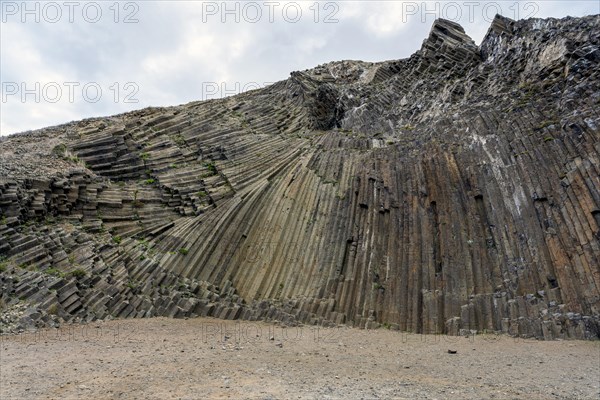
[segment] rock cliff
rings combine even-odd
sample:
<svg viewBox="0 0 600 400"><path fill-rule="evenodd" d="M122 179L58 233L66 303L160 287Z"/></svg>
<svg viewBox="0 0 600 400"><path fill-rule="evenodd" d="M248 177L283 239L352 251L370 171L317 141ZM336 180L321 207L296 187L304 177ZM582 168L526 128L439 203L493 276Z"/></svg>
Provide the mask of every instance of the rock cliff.
<svg viewBox="0 0 600 400"><path fill-rule="evenodd" d="M438 19L420 50L407 59L380 62L340 61L293 73L288 80L236 96L166 108L150 108L111 117L90 119L3 138L0 142L0 245L1 325L5 331L72 321L127 317L207 315L231 319L269 319L292 323L347 324L370 328L382 326L415 332L459 334L473 330L542 338L599 338L600 328L600 15L581 18L512 20L497 15L479 47L457 23Z"/></svg>

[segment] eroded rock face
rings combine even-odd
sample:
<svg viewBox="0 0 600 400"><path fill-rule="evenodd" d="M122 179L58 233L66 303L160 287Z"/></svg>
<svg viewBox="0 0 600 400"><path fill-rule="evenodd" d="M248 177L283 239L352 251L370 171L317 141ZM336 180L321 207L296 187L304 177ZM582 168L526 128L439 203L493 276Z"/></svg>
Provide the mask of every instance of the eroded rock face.
<svg viewBox="0 0 600 400"><path fill-rule="evenodd" d="M293 74L288 80L237 96L167 108L152 108L101 119L92 119L3 138L0 144L0 255L4 329L115 317L212 315L223 318L276 319L288 322L349 324L369 328L385 325L415 332L458 334L476 329L543 338L598 338L600 331L600 115L600 16L580 18L512 21L498 16L480 46L476 46L459 25L441 20L435 23L421 50L407 59L374 63L341 60Z"/></svg>

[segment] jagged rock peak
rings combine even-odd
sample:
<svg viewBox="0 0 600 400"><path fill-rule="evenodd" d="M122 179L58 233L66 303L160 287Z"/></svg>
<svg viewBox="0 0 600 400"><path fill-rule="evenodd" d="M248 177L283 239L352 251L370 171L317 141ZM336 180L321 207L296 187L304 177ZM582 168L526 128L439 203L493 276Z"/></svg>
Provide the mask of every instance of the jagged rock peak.
<svg viewBox="0 0 600 400"><path fill-rule="evenodd" d="M515 23L515 21L509 18L496 14L496 15L485 36L480 45L480 52L483 60L487 60L494 52L498 47L501 39L500 38L504 36L512 36Z"/></svg>
<svg viewBox="0 0 600 400"><path fill-rule="evenodd" d="M424 41L423 46L424 49L434 49L436 50L443 46L451 46L453 47L465 45L475 47L475 43L465 32L462 26L457 23L443 19L437 19L433 24L428 38Z"/></svg>
<svg viewBox="0 0 600 400"><path fill-rule="evenodd" d="M422 58L417 70L421 72L430 71L430 72L447 70L454 68L461 69L468 68L480 61L480 53L478 48L472 39L468 36L460 25L454 22L443 19L437 19L434 23L429 34L428 38L424 41L421 49L418 53Z"/></svg>
<svg viewBox="0 0 600 400"><path fill-rule="evenodd" d="M486 36L493 32L498 35L504 33L510 35L512 34L512 29L514 25L515 21L507 17L505 17L497 13L490 27Z"/></svg>

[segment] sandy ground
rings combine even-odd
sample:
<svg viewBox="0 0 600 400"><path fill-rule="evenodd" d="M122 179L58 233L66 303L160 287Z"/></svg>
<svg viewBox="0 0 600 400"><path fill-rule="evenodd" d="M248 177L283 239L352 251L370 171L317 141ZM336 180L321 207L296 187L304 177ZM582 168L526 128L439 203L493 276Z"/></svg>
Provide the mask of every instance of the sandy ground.
<svg viewBox="0 0 600 400"><path fill-rule="evenodd" d="M119 320L72 326L1 338L0 365L0 399L4 399L328 399L600 399L600 342L566 341L545 342L490 335L477 336L468 338L410 334L386 330L363 330L347 328L287 327L259 322L240 322L205 319L179 320L157 318L144 320Z"/></svg>

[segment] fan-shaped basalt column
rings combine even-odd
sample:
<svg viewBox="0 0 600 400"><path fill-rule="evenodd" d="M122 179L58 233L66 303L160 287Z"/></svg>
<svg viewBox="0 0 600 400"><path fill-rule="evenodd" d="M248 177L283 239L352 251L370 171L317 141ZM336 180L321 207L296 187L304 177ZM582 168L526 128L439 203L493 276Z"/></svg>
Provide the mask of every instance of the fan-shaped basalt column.
<svg viewBox="0 0 600 400"><path fill-rule="evenodd" d="M595 338L600 333L600 217L599 77L600 17L513 21L498 15L481 45L477 47L458 24L437 20L421 49L408 59L374 63L346 61L328 63L262 89L227 98L168 108L152 108L103 119L88 120L6 138L0 142L0 211L2 303L10 310L26 305L27 314L3 328L117 316L123 317L212 315L223 318L275 319L291 323L345 323L369 328L383 326L418 332L455 334L484 330L544 338Z"/></svg>

